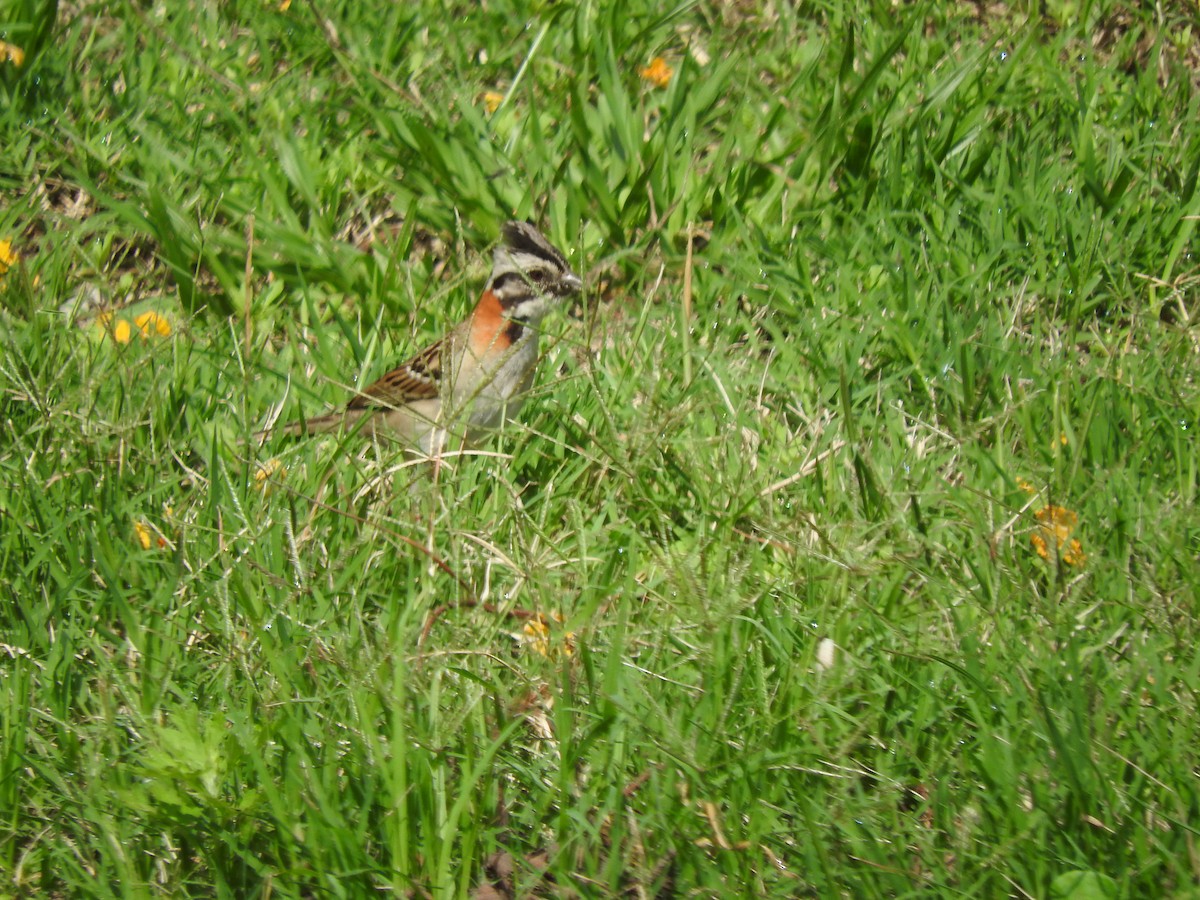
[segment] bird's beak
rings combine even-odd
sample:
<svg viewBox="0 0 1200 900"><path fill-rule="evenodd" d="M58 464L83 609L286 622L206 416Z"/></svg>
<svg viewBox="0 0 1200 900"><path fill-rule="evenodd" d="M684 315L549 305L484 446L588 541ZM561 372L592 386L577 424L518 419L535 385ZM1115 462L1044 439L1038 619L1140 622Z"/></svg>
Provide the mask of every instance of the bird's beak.
<svg viewBox="0 0 1200 900"><path fill-rule="evenodd" d="M570 293L577 293L582 289L583 285L582 279L573 272L568 271L562 278L562 282Z"/></svg>

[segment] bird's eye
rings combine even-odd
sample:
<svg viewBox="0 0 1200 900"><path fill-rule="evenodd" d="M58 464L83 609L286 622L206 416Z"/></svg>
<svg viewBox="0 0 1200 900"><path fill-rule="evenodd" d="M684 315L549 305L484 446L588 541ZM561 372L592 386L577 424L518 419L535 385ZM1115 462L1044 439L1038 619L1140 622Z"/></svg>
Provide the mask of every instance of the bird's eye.
<svg viewBox="0 0 1200 900"><path fill-rule="evenodd" d="M529 273L529 276L532 281L539 284L544 283L548 277L548 273L543 270L539 270Z"/></svg>

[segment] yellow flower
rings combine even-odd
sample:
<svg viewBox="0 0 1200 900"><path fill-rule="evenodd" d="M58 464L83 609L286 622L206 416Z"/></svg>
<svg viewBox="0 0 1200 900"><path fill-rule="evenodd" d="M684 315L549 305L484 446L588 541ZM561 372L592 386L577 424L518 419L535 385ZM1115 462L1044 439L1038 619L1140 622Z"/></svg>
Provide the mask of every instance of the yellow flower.
<svg viewBox="0 0 1200 900"><path fill-rule="evenodd" d="M1075 512L1059 506L1048 505L1034 513L1038 523L1038 530L1031 535L1031 543L1036 553L1044 559L1050 559L1050 547L1053 546L1055 554L1061 556L1063 562L1073 566L1082 565L1087 558L1079 541L1071 536L1078 524L1078 517Z"/></svg>
<svg viewBox="0 0 1200 900"><path fill-rule="evenodd" d="M1066 564L1074 566L1082 565L1086 560L1086 554L1083 553L1080 541L1076 539L1071 539L1062 553L1063 560Z"/></svg>
<svg viewBox="0 0 1200 900"><path fill-rule="evenodd" d="M554 650L551 645L550 636L550 629L545 617L539 616L525 623L522 630L524 636L523 640L537 652L544 657L551 658ZM575 647L575 636L573 632L566 632L562 642L562 651L567 658L573 655ZM563 616L559 613L555 612L550 615L552 620L557 623L563 623Z"/></svg>
<svg viewBox="0 0 1200 900"><path fill-rule="evenodd" d="M134 524L136 538L143 550L149 550L151 545L151 532L149 527L145 522L139 521Z"/></svg>
<svg viewBox="0 0 1200 900"><path fill-rule="evenodd" d="M0 42L0 63L5 62L10 62L16 67L21 67L25 59L25 53L21 47L1 41Z"/></svg>
<svg viewBox="0 0 1200 900"><path fill-rule="evenodd" d="M287 12L291 4L291 0L280 0L278 8L280 12Z"/></svg>
<svg viewBox="0 0 1200 900"><path fill-rule="evenodd" d="M673 75L673 70L662 57L655 57L648 66L641 69L640 74L643 79L650 82L657 87L664 88L668 85Z"/></svg>
<svg viewBox="0 0 1200 900"><path fill-rule="evenodd" d="M135 321L143 336L149 337L152 330L160 336L168 336L171 332L171 326L167 319L152 311L148 311L136 316Z"/></svg>
<svg viewBox="0 0 1200 900"><path fill-rule="evenodd" d="M1030 482L1024 478L1018 477L1016 481L1018 488L1024 492L1030 494L1036 493L1036 490Z"/></svg>
<svg viewBox="0 0 1200 900"><path fill-rule="evenodd" d="M266 495L270 492L272 480L281 480L287 475L287 470L278 458L272 458L264 464L260 464L255 472L255 489L261 491Z"/></svg>
<svg viewBox="0 0 1200 900"><path fill-rule="evenodd" d="M489 115L494 114L504 100L504 94L494 91L488 91L484 93L482 100L485 110Z"/></svg>
<svg viewBox="0 0 1200 900"><path fill-rule="evenodd" d="M132 322L123 318L117 318L111 313L101 313L96 320L96 325L118 343L127 344L138 334L145 338L154 335L166 337L172 332L169 320L161 314L149 310L136 316Z"/></svg>
<svg viewBox="0 0 1200 900"><path fill-rule="evenodd" d="M12 250L12 241L8 238L0 240L0 277L10 268L16 265L20 260L19 254Z"/></svg>

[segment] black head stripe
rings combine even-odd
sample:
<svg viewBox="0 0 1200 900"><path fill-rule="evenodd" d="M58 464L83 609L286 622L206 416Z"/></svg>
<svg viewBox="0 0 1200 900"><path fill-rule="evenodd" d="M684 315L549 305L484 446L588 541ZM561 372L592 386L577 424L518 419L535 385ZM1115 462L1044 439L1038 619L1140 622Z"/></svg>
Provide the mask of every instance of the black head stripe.
<svg viewBox="0 0 1200 900"><path fill-rule="evenodd" d="M492 291L500 297L511 293L518 293L527 294L526 277L517 271L508 271L497 276L490 285Z"/></svg>
<svg viewBox="0 0 1200 900"><path fill-rule="evenodd" d="M569 268L564 256L531 225L523 222L509 221L502 226L502 234L505 245L515 253L526 253L551 263L565 271Z"/></svg>

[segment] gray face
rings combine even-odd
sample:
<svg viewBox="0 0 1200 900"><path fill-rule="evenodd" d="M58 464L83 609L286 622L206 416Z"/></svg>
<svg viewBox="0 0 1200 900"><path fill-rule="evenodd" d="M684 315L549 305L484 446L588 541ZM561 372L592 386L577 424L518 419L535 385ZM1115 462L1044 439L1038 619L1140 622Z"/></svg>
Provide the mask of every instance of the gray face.
<svg viewBox="0 0 1200 900"><path fill-rule="evenodd" d="M561 300L578 292L583 282L570 268L563 254L529 224L511 221L504 225L502 243L495 248L493 271L488 287L500 300L510 317L531 322L539 321Z"/></svg>
<svg viewBox="0 0 1200 900"><path fill-rule="evenodd" d="M565 265L559 265L542 257L498 247L495 253L493 276L493 290L498 290L504 282L515 283L514 275L525 284L539 292L562 297L577 293L583 285L581 279Z"/></svg>

